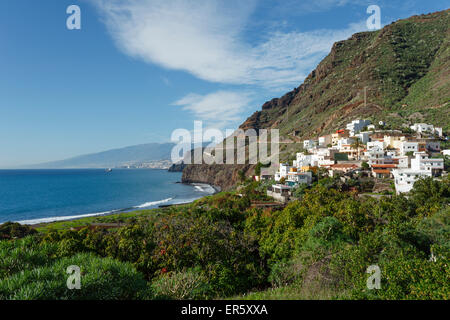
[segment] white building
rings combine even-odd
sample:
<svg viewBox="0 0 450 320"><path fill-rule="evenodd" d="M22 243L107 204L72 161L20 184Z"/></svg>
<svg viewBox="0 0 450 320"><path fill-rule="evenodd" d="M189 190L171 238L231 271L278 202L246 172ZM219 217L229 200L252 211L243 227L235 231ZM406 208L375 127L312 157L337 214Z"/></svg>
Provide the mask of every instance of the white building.
<svg viewBox="0 0 450 320"><path fill-rule="evenodd" d="M296 159L293 164L293 166L299 168L308 166L312 166L313 158L312 160L312 155L306 155L303 153L297 153Z"/></svg>
<svg viewBox="0 0 450 320"><path fill-rule="evenodd" d="M444 159L430 159L427 153L423 152L415 152L415 158L411 159L411 168L405 169L401 169L393 170L394 180L397 194L402 193L406 193L411 191L413 187L415 182L419 179L425 177L432 177L439 176L442 172L444 168Z"/></svg>
<svg viewBox="0 0 450 320"><path fill-rule="evenodd" d="M430 124L421 123L417 123L410 127L410 128L414 131L418 133L435 134L439 136L440 137L442 137L443 133L442 128L434 127L434 126Z"/></svg>
<svg viewBox="0 0 450 320"><path fill-rule="evenodd" d="M356 133L355 137L359 138L362 143L364 144L368 143L370 139L370 135L369 132L361 132L357 134Z"/></svg>
<svg viewBox="0 0 450 320"><path fill-rule="evenodd" d="M400 149L399 151L401 156L405 156L408 152L412 152L414 153L419 151L419 144L418 142L414 142L402 141L400 144Z"/></svg>
<svg viewBox="0 0 450 320"><path fill-rule="evenodd" d="M317 142L313 140L304 140L303 144L303 148L307 150L313 148L317 145Z"/></svg>
<svg viewBox="0 0 450 320"><path fill-rule="evenodd" d="M307 172L303 173L299 172L290 172L289 171L287 180L288 184L290 182L295 185L300 184L305 184L310 185L312 182L312 172Z"/></svg>
<svg viewBox="0 0 450 320"><path fill-rule="evenodd" d="M434 158L429 158L428 154L424 152L419 152L415 153L415 158L411 159L411 169L418 171L425 171L430 172L432 176L439 176L441 175L443 170L444 170L444 159Z"/></svg>
<svg viewBox="0 0 450 320"><path fill-rule="evenodd" d="M371 150L373 148L377 148L383 150L384 148L384 142L382 141L371 141L367 143L367 150Z"/></svg>
<svg viewBox="0 0 450 320"><path fill-rule="evenodd" d="M384 164L385 162L385 153L383 149L378 146L372 146L366 153L365 151L365 156L368 161L368 163L371 167L374 164Z"/></svg>
<svg viewBox="0 0 450 320"><path fill-rule="evenodd" d="M392 171L394 177L394 181L397 194L403 193L407 193L411 191L416 181L421 178L428 177L433 177L430 171L419 171L412 169L397 169Z"/></svg>
<svg viewBox="0 0 450 320"><path fill-rule="evenodd" d="M310 166L313 167L318 167L333 164L336 162L332 159L336 150L325 148L316 148L311 150L314 153L310 155L306 155L303 153L297 153L296 160L293 162L293 166L299 169Z"/></svg>
<svg viewBox="0 0 450 320"><path fill-rule="evenodd" d="M270 189L267 190L267 195L272 197L276 200L281 202L286 203L288 202L291 195L291 187L285 185L275 184L277 185L272 185Z"/></svg>
<svg viewBox="0 0 450 320"><path fill-rule="evenodd" d="M319 146L322 146L327 147L327 146L332 144L332 137L331 135L327 135L325 136L319 137Z"/></svg>
<svg viewBox="0 0 450 320"><path fill-rule="evenodd" d="M348 124L347 123L346 129L350 132L350 136L354 136L355 134L360 132L364 128L370 125L371 123L371 121L367 120L363 120L357 119L359 120L355 120Z"/></svg>
<svg viewBox="0 0 450 320"><path fill-rule="evenodd" d="M450 149L446 149L448 150L443 150L443 155L446 156L450 156Z"/></svg>
<svg viewBox="0 0 450 320"><path fill-rule="evenodd" d="M337 147L339 150L343 150L344 148L349 146L354 143L355 140L352 138L342 138L338 140Z"/></svg>
<svg viewBox="0 0 450 320"><path fill-rule="evenodd" d="M285 178L286 179L292 167L288 164L286 163L282 164L280 164L279 169L279 171L275 173L275 181L279 181L283 178Z"/></svg>
<svg viewBox="0 0 450 320"><path fill-rule="evenodd" d="M395 157L394 159L397 164L397 168L402 169L410 168L409 167L409 157L407 156L398 156L400 157Z"/></svg>

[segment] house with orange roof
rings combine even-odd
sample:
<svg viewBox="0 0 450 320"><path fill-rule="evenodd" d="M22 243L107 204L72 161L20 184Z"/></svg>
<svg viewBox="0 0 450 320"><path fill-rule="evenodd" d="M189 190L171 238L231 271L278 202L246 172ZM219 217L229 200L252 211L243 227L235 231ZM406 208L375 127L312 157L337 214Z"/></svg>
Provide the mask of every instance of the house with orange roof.
<svg viewBox="0 0 450 320"><path fill-rule="evenodd" d="M393 177L392 170L396 169L397 168L397 164L372 164L372 177L380 179L385 178L389 178Z"/></svg>

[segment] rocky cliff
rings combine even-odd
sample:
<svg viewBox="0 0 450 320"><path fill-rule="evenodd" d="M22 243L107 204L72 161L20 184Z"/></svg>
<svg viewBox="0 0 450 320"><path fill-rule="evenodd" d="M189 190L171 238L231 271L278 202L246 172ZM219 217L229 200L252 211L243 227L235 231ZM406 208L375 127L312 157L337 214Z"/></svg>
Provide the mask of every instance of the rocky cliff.
<svg viewBox="0 0 450 320"><path fill-rule="evenodd" d="M189 165L183 170L182 181L184 183L206 183L215 186L217 186L224 190L230 189L232 187L239 181L239 172L243 171L246 176L252 175L254 166L250 165L209 165L203 164L201 165Z"/></svg>

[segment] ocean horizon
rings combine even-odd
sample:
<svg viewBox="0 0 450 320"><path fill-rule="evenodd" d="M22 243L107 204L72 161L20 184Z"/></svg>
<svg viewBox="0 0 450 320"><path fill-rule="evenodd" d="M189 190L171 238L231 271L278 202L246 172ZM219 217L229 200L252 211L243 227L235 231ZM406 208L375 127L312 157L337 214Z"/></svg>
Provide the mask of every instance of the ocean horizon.
<svg viewBox="0 0 450 320"><path fill-rule="evenodd" d="M170 205L191 202L200 198L214 193L215 189L209 185L201 184L188 185L181 183L181 173L155 169L117 169L107 172L103 169L1 169L0 174L0 223L11 221L29 225L68 220L155 208L164 205Z"/></svg>

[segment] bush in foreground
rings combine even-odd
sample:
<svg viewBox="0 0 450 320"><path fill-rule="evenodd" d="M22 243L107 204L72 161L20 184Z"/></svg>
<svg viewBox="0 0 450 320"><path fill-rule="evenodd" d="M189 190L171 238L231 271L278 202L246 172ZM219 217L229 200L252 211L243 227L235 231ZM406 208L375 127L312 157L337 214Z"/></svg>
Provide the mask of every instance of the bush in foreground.
<svg viewBox="0 0 450 320"><path fill-rule="evenodd" d="M91 254L79 254L72 257L59 259L54 264L29 270L24 270L0 281L0 300L127 300L132 299L145 298L148 293L146 282L141 274L136 271L130 264L121 262L107 258L100 258ZM74 265L79 266L81 270L81 290L69 290L67 287L67 280L70 275L66 273L67 267Z"/></svg>

